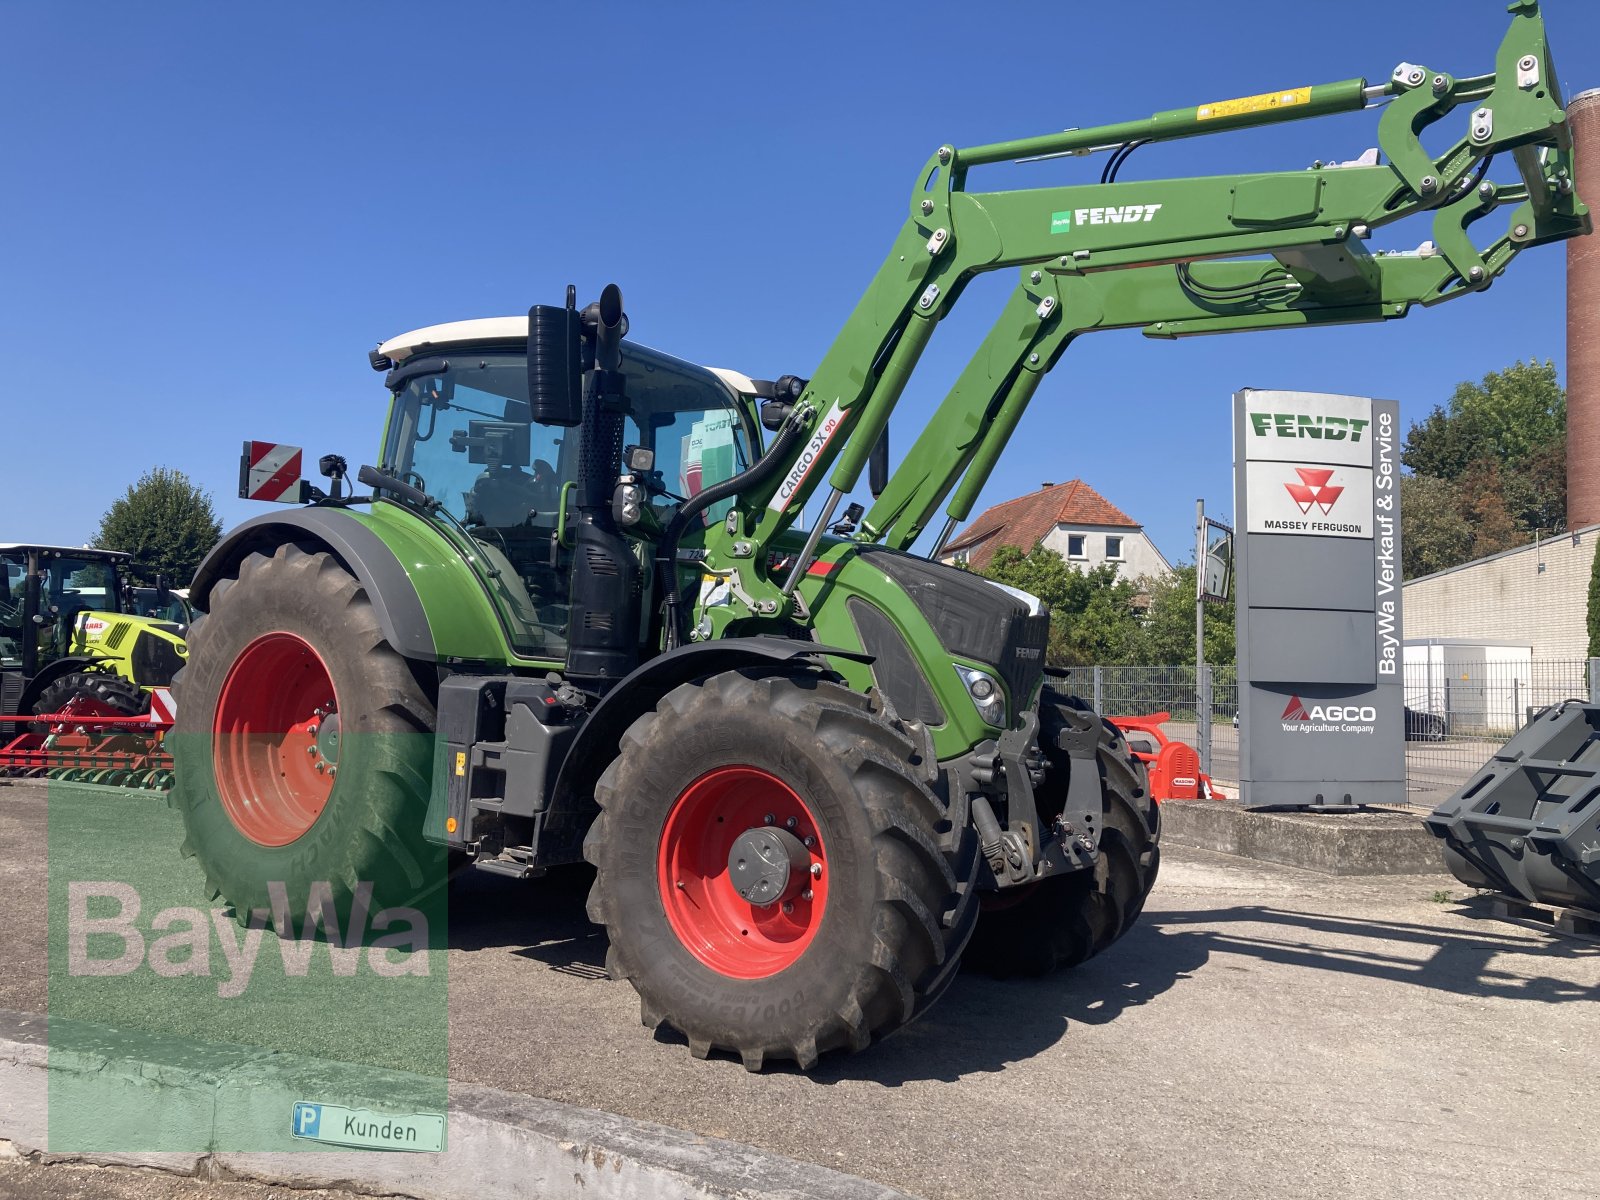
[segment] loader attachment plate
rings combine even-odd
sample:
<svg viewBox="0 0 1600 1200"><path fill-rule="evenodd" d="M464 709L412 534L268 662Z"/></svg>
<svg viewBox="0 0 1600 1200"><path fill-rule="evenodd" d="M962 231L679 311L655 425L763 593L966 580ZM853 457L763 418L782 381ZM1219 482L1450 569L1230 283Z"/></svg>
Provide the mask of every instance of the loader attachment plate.
<svg viewBox="0 0 1600 1200"><path fill-rule="evenodd" d="M1600 706L1573 700L1542 711L1505 745L1463 787L1423 820L1427 829L1443 840L1446 863L1457 878L1473 887L1496 889L1530 903L1600 912Z"/></svg>

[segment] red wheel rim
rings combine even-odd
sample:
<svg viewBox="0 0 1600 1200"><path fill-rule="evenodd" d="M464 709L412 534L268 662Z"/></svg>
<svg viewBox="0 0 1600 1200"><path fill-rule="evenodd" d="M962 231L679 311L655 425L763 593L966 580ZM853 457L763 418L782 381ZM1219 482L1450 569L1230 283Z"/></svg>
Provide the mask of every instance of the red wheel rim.
<svg viewBox="0 0 1600 1200"><path fill-rule="evenodd" d="M242 835L263 846L284 846L298 839L313 826L328 802L337 765L337 727L322 728L338 707L331 677L323 660L306 641L288 632L275 632L261 636L245 647L230 669L222 687L213 724L214 771L223 808Z"/></svg>
<svg viewBox="0 0 1600 1200"><path fill-rule="evenodd" d="M813 813L790 787L768 772L747 765L716 768L692 782L679 797L664 822L658 857L658 884L667 921L683 945L703 964L726 977L751 980L765 978L783 970L803 957L824 917L829 878L822 835ZM739 895L728 878L729 855L736 840L748 829L776 824L807 844L810 874L787 901L764 906L754 906Z"/></svg>

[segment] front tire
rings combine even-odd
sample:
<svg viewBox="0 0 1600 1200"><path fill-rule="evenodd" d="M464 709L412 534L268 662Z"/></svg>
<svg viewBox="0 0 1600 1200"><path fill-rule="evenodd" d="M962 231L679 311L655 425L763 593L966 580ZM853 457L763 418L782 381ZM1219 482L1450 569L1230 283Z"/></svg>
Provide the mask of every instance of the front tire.
<svg viewBox="0 0 1600 1200"><path fill-rule="evenodd" d="M1122 733L1077 699L1044 687L1040 704L1040 744L1051 769L1037 796L1041 817L1047 824L1062 808L1074 763L1060 743L1062 733L1094 732L1103 816L1097 867L1022 887L1014 897L1002 891L988 898L967 956L969 966L995 976L1036 976L1079 964L1108 948L1136 922L1159 872L1159 810L1150 793L1145 767L1130 755Z"/></svg>
<svg viewBox="0 0 1600 1200"><path fill-rule="evenodd" d="M289 918L302 921L314 890L325 884L342 921L356 895L371 884L370 911L410 902L444 880L443 855L421 838L432 767L434 706L402 656L387 642L362 584L330 555L284 544L270 556L256 552L242 560L236 576L219 581L211 593L210 610L190 627L188 664L173 681L179 718L168 740L176 764L172 801L186 823L185 852L196 857L213 892L230 902L241 919L287 901Z"/></svg>
<svg viewBox="0 0 1600 1200"><path fill-rule="evenodd" d="M639 991L644 1025L680 1029L697 1058L717 1048L732 1051L753 1071L770 1059L793 1059L804 1070L833 1048L861 1049L927 1010L953 979L976 916L970 884L977 861L967 829L948 829L943 805L928 787L937 765L923 759L921 743L877 701L821 677L729 672L678 687L630 728L595 791L601 813L585 842L585 856L598 868L588 912L610 935L609 971ZM788 847L783 888L762 904L749 901L734 888L734 871L751 839Z"/></svg>

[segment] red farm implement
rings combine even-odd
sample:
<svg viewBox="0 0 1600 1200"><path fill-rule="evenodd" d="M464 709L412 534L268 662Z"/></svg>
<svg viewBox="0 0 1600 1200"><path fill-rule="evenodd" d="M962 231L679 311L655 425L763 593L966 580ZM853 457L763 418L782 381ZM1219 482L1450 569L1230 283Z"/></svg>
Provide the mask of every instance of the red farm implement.
<svg viewBox="0 0 1600 1200"><path fill-rule="evenodd" d="M0 775L28 778L42 778L164 790L171 785L173 763L163 739L172 726L174 710L166 688L152 691L150 710L133 716L105 711L88 696L75 696L61 712L0 718L0 728L12 727L0 746Z"/></svg>
<svg viewBox="0 0 1600 1200"><path fill-rule="evenodd" d="M1227 799L1202 770L1198 752L1186 743L1169 739L1161 726L1170 719L1170 712L1159 712L1142 716L1114 716L1107 718L1125 734L1133 757L1146 764L1153 797L1158 801L1193 799Z"/></svg>

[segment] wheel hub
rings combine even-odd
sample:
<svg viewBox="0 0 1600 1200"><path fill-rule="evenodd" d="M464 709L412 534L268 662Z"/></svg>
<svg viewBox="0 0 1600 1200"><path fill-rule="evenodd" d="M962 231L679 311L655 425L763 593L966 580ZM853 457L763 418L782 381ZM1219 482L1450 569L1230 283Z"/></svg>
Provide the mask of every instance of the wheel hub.
<svg viewBox="0 0 1600 1200"><path fill-rule="evenodd" d="M273 631L254 640L241 651L227 675L218 698L213 727L213 763L219 799L233 824L243 836L263 846L285 846L303 836L315 823L330 800L337 768L340 734L336 698L327 665L311 644L294 634Z"/></svg>
<svg viewBox="0 0 1600 1200"><path fill-rule="evenodd" d="M667 923L684 948L705 966L728 978L747 980L767 978L796 963L805 954L825 918L830 875L823 835L813 812L792 788L772 773L749 765L714 768L685 787L664 820L658 855L658 889Z"/></svg>
<svg viewBox="0 0 1600 1200"><path fill-rule="evenodd" d="M736 892L753 906L767 906L790 899L809 882L809 852L799 838L780 827L755 827L747 830L736 839L728 857L728 877Z"/></svg>

